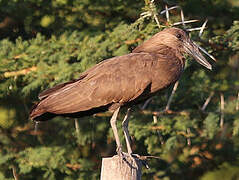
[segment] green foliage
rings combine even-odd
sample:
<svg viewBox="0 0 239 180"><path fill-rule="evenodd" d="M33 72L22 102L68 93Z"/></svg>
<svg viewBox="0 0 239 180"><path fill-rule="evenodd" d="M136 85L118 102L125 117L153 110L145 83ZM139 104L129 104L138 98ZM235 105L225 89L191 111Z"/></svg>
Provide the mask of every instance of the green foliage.
<svg viewBox="0 0 239 180"><path fill-rule="evenodd" d="M203 123L204 123L204 135L208 137L210 139L214 137L216 132L218 132L219 126L219 119L218 115L213 113L209 113L207 117L206 118Z"/></svg>
<svg viewBox="0 0 239 180"><path fill-rule="evenodd" d="M233 25L227 32L226 36L229 41L230 39L228 46L232 48L234 51L238 51L239 49L239 42L238 44L239 36L239 21L235 21L234 20Z"/></svg>
<svg viewBox="0 0 239 180"><path fill-rule="evenodd" d="M29 148L26 149L20 153L17 162L19 163L20 173L25 174L31 172L33 168L36 168L41 170L41 168L46 168L50 171L46 173L48 175L52 170L57 169L62 172L66 171L65 170L65 165L64 167L65 161L64 157L65 153L65 149L63 149L60 147L49 147L51 148L45 147L41 147L37 148L33 148L35 149Z"/></svg>
<svg viewBox="0 0 239 180"><path fill-rule="evenodd" d="M219 170L215 170L204 175L201 179L202 180L213 180L218 179L216 180L232 179L230 180L234 179L238 179L239 175L239 170L238 166L234 166L227 163L225 163L220 166Z"/></svg>
<svg viewBox="0 0 239 180"><path fill-rule="evenodd" d="M106 113L77 120L79 128L75 128L75 119L58 117L53 120L39 125L39 131L35 131L33 123L28 121L28 114L33 103L37 101L37 94L41 91L62 82L77 78L83 71L105 59L129 53L138 45L160 30L176 21L180 21L180 11L175 10L170 13L170 22L165 22L165 16L159 16L158 12L164 8L165 2L170 6L175 3L170 1L156 2L153 6L148 0L142 1L135 0L121 1L87 1L59 0L53 1L31 0L27 1L13 0L0 0L0 7L2 14L0 18L0 47L0 179L13 179L13 168L20 179L99 179L101 157L112 156L115 152L115 143L109 121L110 114ZM216 58L217 62L213 64L213 72L209 71L196 64L194 60L188 59L186 67L171 105L171 112L161 113L167 103L171 90L166 90L155 96L144 111L137 107L130 118L129 127L133 142L133 151L141 155L151 155L160 157L149 161L150 170L143 169L143 179L204 179L238 179L239 145L239 107L238 103L239 71L238 61L239 53L239 7L236 0L201 1L197 0L191 1L176 1L184 9L185 19L209 19L208 27L200 39L197 32L193 32L189 35ZM209 95L213 95L205 110L201 110ZM144 18L139 14L148 10L152 15ZM160 29L156 24L154 14L159 17ZM221 98L222 94L225 102L224 109L221 109ZM123 119L125 112L121 112L119 119ZM202 21L192 26L202 25ZM121 130L119 136L124 137ZM119 130L122 123L118 123Z"/></svg>

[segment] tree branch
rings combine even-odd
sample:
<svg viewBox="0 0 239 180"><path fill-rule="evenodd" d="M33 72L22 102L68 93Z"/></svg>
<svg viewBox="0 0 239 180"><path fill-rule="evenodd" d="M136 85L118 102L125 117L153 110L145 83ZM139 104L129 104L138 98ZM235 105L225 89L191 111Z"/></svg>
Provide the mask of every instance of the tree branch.
<svg viewBox="0 0 239 180"><path fill-rule="evenodd" d="M239 91L237 95L236 110L238 111L239 109Z"/></svg>
<svg viewBox="0 0 239 180"><path fill-rule="evenodd" d="M31 72L32 71L36 71L37 69L37 67L36 66L32 66L34 67L23 69L23 70L8 72L4 72L3 76L6 78L13 77L14 76L25 75Z"/></svg>
<svg viewBox="0 0 239 180"><path fill-rule="evenodd" d="M211 92L209 96L206 100L201 109L202 111L206 111L205 110L207 106L211 100L212 96L213 98L214 92Z"/></svg>
<svg viewBox="0 0 239 180"><path fill-rule="evenodd" d="M16 171L16 167L14 166L12 167L12 171L14 179L15 180L19 180L19 177Z"/></svg>
<svg viewBox="0 0 239 180"><path fill-rule="evenodd" d="M224 124L224 105L225 107L224 97L223 93L220 93L220 110L221 114L220 123L220 127L223 128Z"/></svg>
<svg viewBox="0 0 239 180"><path fill-rule="evenodd" d="M178 80L174 85L172 92L168 100L166 107L165 106L165 111L168 111L170 108L170 104L171 106L172 99L177 89L179 82Z"/></svg>

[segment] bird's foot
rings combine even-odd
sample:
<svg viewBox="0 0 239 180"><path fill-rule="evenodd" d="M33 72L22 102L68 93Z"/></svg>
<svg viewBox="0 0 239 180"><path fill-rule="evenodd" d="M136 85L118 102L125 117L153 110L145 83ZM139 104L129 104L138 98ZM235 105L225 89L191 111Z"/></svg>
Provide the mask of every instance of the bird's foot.
<svg viewBox="0 0 239 180"><path fill-rule="evenodd" d="M125 161L129 158L132 159L136 159L137 157L135 154L123 152L121 147L117 147L116 151L118 156L121 157L119 158Z"/></svg>
<svg viewBox="0 0 239 180"><path fill-rule="evenodd" d="M147 158L144 158L147 156L141 156L137 154L130 154L130 157L134 159L136 159L140 161L141 161L142 165L144 165L148 170L149 168L147 161Z"/></svg>
<svg viewBox="0 0 239 180"><path fill-rule="evenodd" d="M140 155L131 153L130 155L133 159L134 158L140 159Z"/></svg>
<svg viewBox="0 0 239 180"><path fill-rule="evenodd" d="M116 151L118 156L119 156L122 161L130 162L129 161L129 160L133 161L137 160L141 162L143 166L144 165L148 170L149 168L147 161L147 156L141 156L137 154L123 152L121 147L117 147Z"/></svg>
<svg viewBox="0 0 239 180"><path fill-rule="evenodd" d="M122 159L125 160L126 158L126 153L123 152L121 147L117 147L116 151L118 156Z"/></svg>

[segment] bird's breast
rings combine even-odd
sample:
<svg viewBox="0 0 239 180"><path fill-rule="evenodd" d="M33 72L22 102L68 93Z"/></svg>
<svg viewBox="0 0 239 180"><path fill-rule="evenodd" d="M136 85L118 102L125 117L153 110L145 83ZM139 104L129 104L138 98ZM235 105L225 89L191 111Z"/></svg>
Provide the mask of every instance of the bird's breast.
<svg viewBox="0 0 239 180"><path fill-rule="evenodd" d="M180 64L182 63L179 61L159 61L159 63L153 69L152 84L151 89L151 93L154 93L162 89L166 88L177 81L182 73L184 68L184 64Z"/></svg>

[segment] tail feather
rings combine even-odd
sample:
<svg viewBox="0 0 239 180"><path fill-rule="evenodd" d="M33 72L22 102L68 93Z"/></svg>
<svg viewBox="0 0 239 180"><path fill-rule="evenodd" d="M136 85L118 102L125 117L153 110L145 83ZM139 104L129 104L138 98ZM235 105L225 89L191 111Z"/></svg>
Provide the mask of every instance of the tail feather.
<svg viewBox="0 0 239 180"><path fill-rule="evenodd" d="M38 103L34 105L33 104L32 110L30 112L29 118L33 121L44 121L49 120L55 117L56 115L52 113L47 112L43 109L38 106L40 104Z"/></svg>
<svg viewBox="0 0 239 180"><path fill-rule="evenodd" d="M46 121L51 119L57 116L70 117L74 118L78 118L86 116L88 116L99 113L100 112L104 112L108 110L109 106L109 105L99 107L90 109L91 110L77 112L75 113L57 114L52 113L48 112L39 106L40 101L39 103L34 105L30 113L30 119L34 121Z"/></svg>
<svg viewBox="0 0 239 180"><path fill-rule="evenodd" d="M34 104L30 112L30 115L29 116L31 120L33 120L37 117L44 113L42 110L39 110L38 105L39 103L35 104Z"/></svg>

